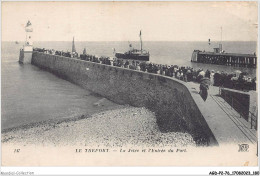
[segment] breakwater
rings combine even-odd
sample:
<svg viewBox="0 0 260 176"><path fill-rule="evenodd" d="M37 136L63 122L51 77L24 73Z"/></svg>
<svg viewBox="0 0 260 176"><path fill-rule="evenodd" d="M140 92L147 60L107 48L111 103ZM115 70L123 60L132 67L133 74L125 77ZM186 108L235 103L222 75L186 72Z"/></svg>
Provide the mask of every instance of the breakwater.
<svg viewBox="0 0 260 176"><path fill-rule="evenodd" d="M254 54L247 54L229 53L209 52L203 52L198 50L194 50L192 54L191 61L191 62L195 62L209 64L224 65L237 67L256 68L257 64L257 56Z"/></svg>
<svg viewBox="0 0 260 176"><path fill-rule="evenodd" d="M123 104L127 104L138 107L145 107L154 112L156 116L158 126L162 132L189 132L197 143L198 144L204 144L213 145L218 143L200 111L199 110L188 89L182 82L172 78L154 74L107 65L76 59L36 52L33 52L32 60L32 64L49 71L57 75L82 87L92 91L117 103Z"/></svg>

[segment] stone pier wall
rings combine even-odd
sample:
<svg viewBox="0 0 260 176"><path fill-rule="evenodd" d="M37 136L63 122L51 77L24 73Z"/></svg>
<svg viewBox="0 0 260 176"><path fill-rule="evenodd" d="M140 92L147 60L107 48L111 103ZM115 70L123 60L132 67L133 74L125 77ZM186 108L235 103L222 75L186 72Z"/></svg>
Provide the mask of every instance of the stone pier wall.
<svg viewBox="0 0 260 176"><path fill-rule="evenodd" d="M213 134L187 88L182 82L173 78L167 77L160 75L133 70L90 62L77 59L34 52L32 60L32 64L49 71L60 77L98 94L108 99L120 104L127 104L138 107L145 107L152 111L156 114L158 124L162 132L189 132L197 143L198 145L202 144L217 145L217 142Z"/></svg>

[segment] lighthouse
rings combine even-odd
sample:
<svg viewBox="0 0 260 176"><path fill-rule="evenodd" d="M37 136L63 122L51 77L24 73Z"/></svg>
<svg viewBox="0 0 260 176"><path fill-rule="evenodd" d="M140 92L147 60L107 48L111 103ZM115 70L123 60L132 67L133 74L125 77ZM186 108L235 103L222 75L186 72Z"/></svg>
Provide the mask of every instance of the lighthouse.
<svg viewBox="0 0 260 176"><path fill-rule="evenodd" d="M28 21L25 27L26 36L25 43L23 47L20 51L20 53L19 62L24 64L29 63L31 63L32 56L33 50L33 43L32 36L33 28L31 23L28 19Z"/></svg>

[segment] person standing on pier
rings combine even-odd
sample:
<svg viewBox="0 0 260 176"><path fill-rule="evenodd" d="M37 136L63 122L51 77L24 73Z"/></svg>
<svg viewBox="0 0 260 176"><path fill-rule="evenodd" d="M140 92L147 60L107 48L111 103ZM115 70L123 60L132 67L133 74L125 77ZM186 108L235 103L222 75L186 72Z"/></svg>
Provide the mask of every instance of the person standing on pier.
<svg viewBox="0 0 260 176"><path fill-rule="evenodd" d="M209 78L210 80L210 75L211 77L210 72L207 68L207 71L205 73L205 77Z"/></svg>
<svg viewBox="0 0 260 176"><path fill-rule="evenodd" d="M205 77L201 79L200 88L200 92L199 93L204 101L206 101L208 95L208 91L210 83L210 79L206 77Z"/></svg>
<svg viewBox="0 0 260 176"><path fill-rule="evenodd" d="M213 69L210 74L210 79L212 87L214 84L214 77L215 73Z"/></svg>

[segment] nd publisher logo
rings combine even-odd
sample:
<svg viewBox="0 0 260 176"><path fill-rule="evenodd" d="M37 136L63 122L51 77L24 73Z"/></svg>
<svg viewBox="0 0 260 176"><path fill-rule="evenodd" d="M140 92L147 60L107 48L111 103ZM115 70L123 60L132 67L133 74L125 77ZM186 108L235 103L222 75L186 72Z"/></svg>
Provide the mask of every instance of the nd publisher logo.
<svg viewBox="0 0 260 176"><path fill-rule="evenodd" d="M249 150L249 145L247 144L237 144L239 145L239 149L238 152L249 152L249 151L248 148Z"/></svg>

